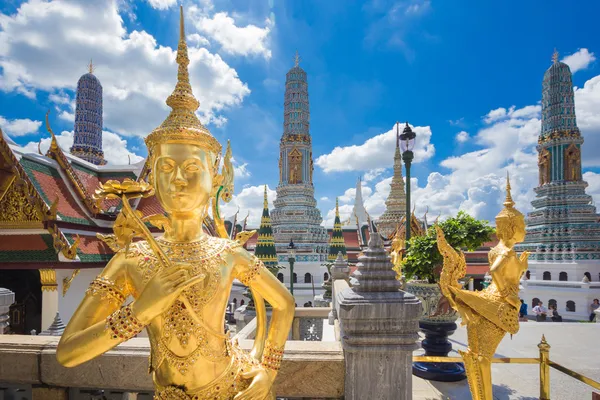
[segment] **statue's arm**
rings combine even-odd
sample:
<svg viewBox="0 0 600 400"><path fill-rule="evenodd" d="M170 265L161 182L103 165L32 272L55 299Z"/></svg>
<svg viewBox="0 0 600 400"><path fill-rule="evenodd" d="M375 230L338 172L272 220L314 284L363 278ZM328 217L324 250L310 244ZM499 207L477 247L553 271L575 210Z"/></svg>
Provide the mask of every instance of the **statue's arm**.
<svg viewBox="0 0 600 400"><path fill-rule="evenodd" d="M234 268L235 276L243 283L259 293L271 305L273 310L262 362L273 379L277 372L278 364L283 354L283 349L289 333L295 312L294 298L283 284L270 272L259 259L240 247L234 254L235 260Z"/></svg>
<svg viewBox="0 0 600 400"><path fill-rule="evenodd" d="M129 283L126 271L127 260L123 252L118 252L110 261L102 272L90 285L82 301L69 322L62 336L57 349L57 358L60 364L71 368L94 358L111 349L127 338L115 338L107 323L107 318L112 314L119 311L129 293L128 289Z"/></svg>

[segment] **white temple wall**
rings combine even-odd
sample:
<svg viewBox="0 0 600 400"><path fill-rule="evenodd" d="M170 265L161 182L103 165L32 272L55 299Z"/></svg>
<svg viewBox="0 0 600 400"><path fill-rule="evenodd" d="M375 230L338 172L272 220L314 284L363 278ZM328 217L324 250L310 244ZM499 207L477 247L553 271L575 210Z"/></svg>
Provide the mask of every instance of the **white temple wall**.
<svg viewBox="0 0 600 400"><path fill-rule="evenodd" d="M69 289L63 298L63 278L70 278L74 270L70 269L56 269L56 275L58 287L58 311L62 320L66 325L69 321L82 300L86 290L93 279L101 273L102 269L100 268L94 268L90 269L81 269L78 275L72 281Z"/></svg>
<svg viewBox="0 0 600 400"><path fill-rule="evenodd" d="M544 272L550 272L552 280L558 281L561 272L567 272L567 281L582 282L585 272L589 272L591 276L591 282L598 282L600 279L600 260L596 261L586 261L578 260L577 262L553 263L540 263L532 261L529 262L529 269L532 275L535 275L535 280L543 280Z"/></svg>
<svg viewBox="0 0 600 400"><path fill-rule="evenodd" d="M588 284L572 282L558 281L521 281L523 288L518 295L528 304L528 315L534 316L532 300L536 298L542 301L544 307L548 308L550 300L556 300L557 306L557 310L563 319L578 320L583 320L587 321L590 314L589 307L594 298L600 298L600 282ZM573 301L575 306L575 311L567 311L567 302Z"/></svg>

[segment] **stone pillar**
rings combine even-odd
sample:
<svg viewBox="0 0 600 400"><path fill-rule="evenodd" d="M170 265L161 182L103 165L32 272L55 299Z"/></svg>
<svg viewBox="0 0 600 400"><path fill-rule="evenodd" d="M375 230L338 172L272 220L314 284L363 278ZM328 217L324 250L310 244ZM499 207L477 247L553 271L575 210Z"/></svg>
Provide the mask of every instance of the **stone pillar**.
<svg viewBox="0 0 600 400"><path fill-rule="evenodd" d="M468 290L470 291L474 291L474 280L472 277L469 281L468 286Z"/></svg>
<svg viewBox="0 0 600 400"><path fill-rule="evenodd" d="M56 271L53 269L40 269L39 271L40 275L42 295L42 316L41 327L42 331L48 329L53 322L55 317L58 312L58 299L59 301L58 287L56 279Z"/></svg>
<svg viewBox="0 0 600 400"><path fill-rule="evenodd" d="M4 288L0 288L0 334L4 334L8 333L10 321L10 317L9 310L10 306L14 303L15 296L13 292L9 290Z"/></svg>
<svg viewBox="0 0 600 400"><path fill-rule="evenodd" d="M340 293L336 293L336 307L339 321L346 368L345 377L345 400L375 399L388 400L405 400L412 399L412 353L418 347L418 320L422 312L421 303L414 295L402 292L390 259L383 246L383 241L377 233L371 233L368 248L360 258L354 276L358 282L353 286L345 289Z"/></svg>

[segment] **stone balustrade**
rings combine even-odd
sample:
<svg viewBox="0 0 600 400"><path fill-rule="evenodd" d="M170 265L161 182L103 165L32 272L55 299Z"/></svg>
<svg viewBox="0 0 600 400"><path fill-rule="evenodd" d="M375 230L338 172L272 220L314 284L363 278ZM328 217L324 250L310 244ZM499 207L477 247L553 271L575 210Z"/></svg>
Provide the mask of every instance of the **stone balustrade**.
<svg viewBox="0 0 600 400"><path fill-rule="evenodd" d="M97 358L74 368L64 368L56 361L56 348L60 337L51 336L0 335L0 398L2 398L2 388L19 388L23 391L18 399L47 400L74 400L68 394L73 392L73 388L88 389L100 388L124 393L128 399L147 399L154 385L148 372L149 342L147 338L134 338ZM275 384L277 396L285 397L318 399L323 398L333 399L342 397L344 390L344 360L340 342L290 341L286 345L284 360ZM242 338L239 345L249 352L253 342ZM90 394L89 397L75 397L75 399L94 399ZM134 393L143 393L138 398Z"/></svg>

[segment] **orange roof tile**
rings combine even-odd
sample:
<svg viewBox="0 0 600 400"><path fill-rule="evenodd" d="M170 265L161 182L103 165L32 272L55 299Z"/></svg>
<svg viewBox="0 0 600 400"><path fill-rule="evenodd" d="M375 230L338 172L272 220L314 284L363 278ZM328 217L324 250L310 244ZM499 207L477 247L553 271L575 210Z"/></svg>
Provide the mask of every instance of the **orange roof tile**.
<svg viewBox="0 0 600 400"><path fill-rule="evenodd" d="M65 183L58 177L48 175L39 171L33 170L31 173L40 186L42 191L46 196L51 204L58 195L59 200L58 207L58 212L61 217L73 218L82 221L68 221L73 222L90 223L86 215L73 198Z"/></svg>
<svg viewBox="0 0 600 400"><path fill-rule="evenodd" d="M2 235L0 242L0 251L24 251L47 250L49 245L44 241L42 236L38 234L39 235Z"/></svg>

